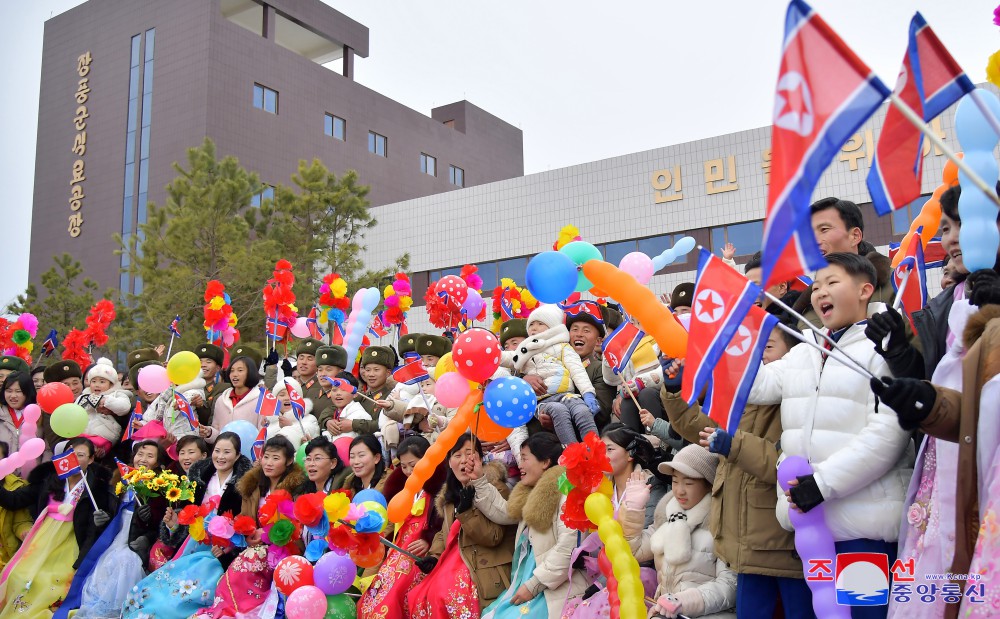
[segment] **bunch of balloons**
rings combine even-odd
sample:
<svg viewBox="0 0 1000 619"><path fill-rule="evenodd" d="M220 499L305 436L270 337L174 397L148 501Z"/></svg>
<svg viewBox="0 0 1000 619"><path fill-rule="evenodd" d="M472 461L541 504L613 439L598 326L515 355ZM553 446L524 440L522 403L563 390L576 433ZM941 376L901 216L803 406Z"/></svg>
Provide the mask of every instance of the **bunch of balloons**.
<svg viewBox="0 0 1000 619"><path fill-rule="evenodd" d="M203 309L204 317L203 325L208 342L222 347L229 348L239 340L240 335L236 327L238 321L231 305L231 299L229 294L225 292L225 286L219 280L210 280L207 285L204 297L205 304Z"/></svg>
<svg viewBox="0 0 1000 619"><path fill-rule="evenodd" d="M36 438L37 426L41 413L41 408L36 404L29 404L22 410L23 420L19 430L19 449L0 461L0 480L20 468L22 476L26 476L34 466L36 459L41 456L45 449L45 444L42 438Z"/></svg>
<svg viewBox="0 0 1000 619"><path fill-rule="evenodd" d="M538 300L525 288L520 287L511 278L502 278L500 284L494 290L492 296L492 313L493 317L492 330L498 333L503 322L513 318L527 318L531 311L539 305Z"/></svg>
<svg viewBox="0 0 1000 619"><path fill-rule="evenodd" d="M320 288L319 311L318 320L319 324L335 323L343 329L344 324L347 318L347 313L351 306L351 300L347 295L348 287L346 282L338 273L331 273L324 276Z"/></svg>
<svg viewBox="0 0 1000 619"><path fill-rule="evenodd" d="M412 305L412 289L409 276L401 272L396 274L393 282L384 289L384 302L386 309L383 313L383 322L386 326L402 324L406 318L406 314Z"/></svg>
<svg viewBox="0 0 1000 619"><path fill-rule="evenodd" d="M962 190L959 202L959 213L962 220L960 239L963 261L969 272L992 268L997 260L997 252L1000 247L1000 232L996 227L997 206L995 200L983 193L961 169L958 177ZM1000 117L1000 100L988 90L977 89L962 98L955 114L955 131L964 152L963 162L992 189L1000 175L993 152L1000 138L973 99L977 96L990 110L994 118Z"/></svg>
<svg viewBox="0 0 1000 619"><path fill-rule="evenodd" d="M347 353L348 363L353 366L353 362L357 357L364 337L367 332L373 313L381 300L380 291L375 287L358 290L355 294L352 301L352 310L347 322L343 345Z"/></svg>
<svg viewBox="0 0 1000 619"><path fill-rule="evenodd" d="M32 339L37 335L38 321L32 313L21 313L13 323L0 317L0 348L4 355L14 355L31 364L32 360L31 353L33 349Z"/></svg>
<svg viewBox="0 0 1000 619"><path fill-rule="evenodd" d="M264 315L270 320L267 330L270 339L277 341L285 337L289 327L295 323L297 318L297 309L294 304L296 299L293 290L295 279L290 262L281 258L276 264L272 275L263 288Z"/></svg>
<svg viewBox="0 0 1000 619"><path fill-rule="evenodd" d="M426 310L431 324L441 329L454 329L465 321L486 320L485 312L486 304L481 295L482 279L477 273L478 269L475 265L464 265L459 275L446 275L439 280L430 284L425 294Z"/></svg>

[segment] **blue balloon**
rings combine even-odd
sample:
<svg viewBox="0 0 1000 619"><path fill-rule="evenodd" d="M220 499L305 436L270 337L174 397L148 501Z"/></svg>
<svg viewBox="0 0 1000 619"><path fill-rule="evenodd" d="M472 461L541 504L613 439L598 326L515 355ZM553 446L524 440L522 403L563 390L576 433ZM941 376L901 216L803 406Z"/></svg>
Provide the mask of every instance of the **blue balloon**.
<svg viewBox="0 0 1000 619"><path fill-rule="evenodd" d="M962 191L959 201L959 213L963 224L960 231L960 243L964 265L970 272L993 267L996 261L1000 238L996 223L997 205L978 188L960 168L959 180ZM995 185L1000 174L992 151L1000 138L993 130L973 99L973 94L967 94L960 102L955 115L956 134L964 152L963 162L991 188ZM1000 118L1000 102L992 93L978 88L976 92L995 117Z"/></svg>
<svg viewBox="0 0 1000 619"><path fill-rule="evenodd" d="M529 261L526 271L526 284L532 295L542 303L557 303L563 301L573 293L578 280L577 266L569 256L556 251L546 251L537 255Z"/></svg>
<svg viewBox="0 0 1000 619"><path fill-rule="evenodd" d="M534 391L526 381L517 377L503 377L492 381L486 387L483 398L485 409L489 418L500 426L508 428L515 428L526 424L534 415L537 405L537 398Z"/></svg>
<svg viewBox="0 0 1000 619"><path fill-rule="evenodd" d="M355 504L360 505L368 501L373 501L381 505L382 507L387 509L387 502L383 494L377 490L373 489L365 489L357 493L352 501Z"/></svg>
<svg viewBox="0 0 1000 619"><path fill-rule="evenodd" d="M240 437L241 443L241 454L251 459L252 447L258 433L258 429L251 422L244 420L236 420L225 425L222 429L223 432L234 432Z"/></svg>

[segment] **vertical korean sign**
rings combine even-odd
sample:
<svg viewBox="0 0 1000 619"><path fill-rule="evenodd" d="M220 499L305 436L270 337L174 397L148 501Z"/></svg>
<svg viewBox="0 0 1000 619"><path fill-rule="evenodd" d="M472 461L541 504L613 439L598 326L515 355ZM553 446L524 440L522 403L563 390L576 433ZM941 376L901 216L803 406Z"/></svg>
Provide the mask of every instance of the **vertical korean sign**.
<svg viewBox="0 0 1000 619"><path fill-rule="evenodd" d="M86 153L87 135L86 129L89 116L87 105L90 91L89 80L92 58L91 53L87 51L77 59L77 89L74 97L77 105L73 120L73 124L76 131L71 149L76 158L72 166L71 185L69 204L71 212L68 217L68 232L71 238L79 237L82 230L83 221L82 206L85 195L83 185L86 179L84 157Z"/></svg>

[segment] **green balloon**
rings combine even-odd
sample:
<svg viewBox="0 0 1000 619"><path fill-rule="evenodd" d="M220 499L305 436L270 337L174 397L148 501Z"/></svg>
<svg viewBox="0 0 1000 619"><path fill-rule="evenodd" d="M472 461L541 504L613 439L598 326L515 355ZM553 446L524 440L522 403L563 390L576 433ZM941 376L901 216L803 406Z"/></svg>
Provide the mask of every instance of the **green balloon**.
<svg viewBox="0 0 1000 619"><path fill-rule="evenodd" d="M74 403L67 403L56 408L52 413L50 417L50 424L52 431L64 438L73 438L78 436L85 431L88 421L87 411L82 407Z"/></svg>
<svg viewBox="0 0 1000 619"><path fill-rule="evenodd" d="M589 243L581 241L574 241L562 247L559 251L572 259L574 263L580 267L589 260L596 260L603 261L603 256L599 249ZM578 280L575 290L578 292L585 292L594 286L585 276L581 268L578 272Z"/></svg>
<svg viewBox="0 0 1000 619"><path fill-rule="evenodd" d="M356 619L357 616L356 605L353 599L349 596L345 594L339 594L337 595L331 595L327 596L328 607L324 619Z"/></svg>
<svg viewBox="0 0 1000 619"><path fill-rule="evenodd" d="M298 465L303 468L305 467L306 449L307 443L302 443L297 449L295 458Z"/></svg>

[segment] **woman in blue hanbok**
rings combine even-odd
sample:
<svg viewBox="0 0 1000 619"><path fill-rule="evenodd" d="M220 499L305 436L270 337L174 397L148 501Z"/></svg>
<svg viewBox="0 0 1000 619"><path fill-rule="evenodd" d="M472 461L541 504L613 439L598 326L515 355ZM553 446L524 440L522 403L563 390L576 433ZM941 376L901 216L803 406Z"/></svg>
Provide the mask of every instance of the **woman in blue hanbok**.
<svg viewBox="0 0 1000 619"><path fill-rule="evenodd" d="M176 557L138 583L127 595L121 615L123 619L185 619L201 609L212 605L217 586L226 568L236 555L223 548L200 543L188 538ZM239 515L243 499L237 490L237 481L252 467L249 459L240 455L241 443L239 436L231 432L223 432L217 439L210 459L197 462L189 470L189 478L199 484L195 500L202 505L214 497L221 497L216 513Z"/></svg>

